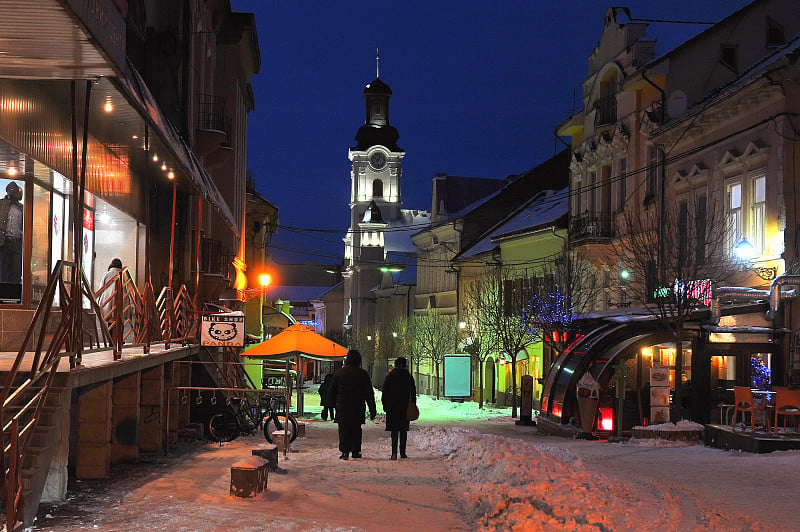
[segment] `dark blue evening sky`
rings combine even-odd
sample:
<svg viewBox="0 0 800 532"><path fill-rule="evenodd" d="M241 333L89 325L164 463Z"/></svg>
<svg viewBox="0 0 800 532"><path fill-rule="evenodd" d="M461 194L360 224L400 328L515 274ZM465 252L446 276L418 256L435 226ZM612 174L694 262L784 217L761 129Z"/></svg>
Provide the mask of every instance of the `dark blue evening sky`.
<svg viewBox="0 0 800 532"><path fill-rule="evenodd" d="M365 115L362 88L375 78L375 48L380 47L380 78L393 89L390 120L400 133L399 145L406 150L402 186L403 208L430 209L431 181L435 173L501 178L524 171L546 160L562 147L554 138L553 129L581 105L581 83L587 75L587 59L602 32L604 12L610 4L594 0L525 1L409 0L387 3L368 1L231 0L233 10L255 12L261 55L261 69L252 82L257 104L249 121L249 163L260 193L279 207L280 225L273 253L280 262L336 262L342 255L341 238L349 223L350 165L347 155ZM634 18L717 22L750 2L743 0L681 0L662 2L640 0L626 3ZM708 26L651 22L647 36L657 39L657 55L662 55ZM320 230L301 237L289 227Z"/></svg>

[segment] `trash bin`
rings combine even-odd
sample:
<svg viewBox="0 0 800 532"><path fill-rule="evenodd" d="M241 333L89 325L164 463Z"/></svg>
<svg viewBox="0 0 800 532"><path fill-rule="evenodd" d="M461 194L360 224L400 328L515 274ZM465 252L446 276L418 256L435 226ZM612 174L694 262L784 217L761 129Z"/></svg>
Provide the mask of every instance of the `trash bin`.
<svg viewBox="0 0 800 532"><path fill-rule="evenodd" d="M593 378L589 372L586 372L577 383L576 392L582 431L589 434L593 432L596 418L599 399L600 384Z"/></svg>

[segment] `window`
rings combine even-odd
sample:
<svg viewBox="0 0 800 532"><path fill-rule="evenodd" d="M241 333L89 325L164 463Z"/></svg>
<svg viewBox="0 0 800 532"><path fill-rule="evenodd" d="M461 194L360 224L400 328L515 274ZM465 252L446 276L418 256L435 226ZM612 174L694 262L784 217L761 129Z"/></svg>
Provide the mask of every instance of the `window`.
<svg viewBox="0 0 800 532"><path fill-rule="evenodd" d="M737 243L741 240L742 236L742 187L741 183L732 183L727 188L727 213L728 243L728 249L732 252Z"/></svg>
<svg viewBox="0 0 800 532"><path fill-rule="evenodd" d="M783 46L786 42L784 26L769 18L767 19L766 42L767 48L773 48Z"/></svg>
<svg viewBox="0 0 800 532"><path fill-rule="evenodd" d="M658 178L663 154L659 148L655 146L651 146L649 152L649 158L646 178L645 197L645 203L650 203L656 197Z"/></svg>
<svg viewBox="0 0 800 532"><path fill-rule="evenodd" d="M696 256L695 261L696 265L701 266L705 264L706 258L707 204L707 198L705 194L702 194L697 197L695 208L696 242L695 249Z"/></svg>
<svg viewBox="0 0 800 532"><path fill-rule="evenodd" d="M744 238L753 246L755 257L763 256L766 251L766 176L759 175L747 180L739 181L728 184L727 189L727 205L728 243L731 250Z"/></svg>
<svg viewBox="0 0 800 532"><path fill-rule="evenodd" d="M601 215L607 217L611 212L611 186L612 188L611 179L611 165L605 165L601 169L602 173L601 192L602 190L601 206Z"/></svg>
<svg viewBox="0 0 800 532"><path fill-rule="evenodd" d="M766 180L765 176L760 176L752 180L752 203L749 236L752 244L757 254L763 254L764 250L766 206Z"/></svg>
<svg viewBox="0 0 800 532"><path fill-rule="evenodd" d="M689 228L688 203L685 201L681 201L679 207L677 224L678 240L678 251L677 249L678 269L681 271L688 266L687 261L687 250L689 235Z"/></svg>
<svg viewBox="0 0 800 532"><path fill-rule="evenodd" d="M589 206L589 212L591 216L595 216L597 213L597 176L595 172L591 172L590 175Z"/></svg>
<svg viewBox="0 0 800 532"><path fill-rule="evenodd" d="M375 197L383 197L383 185L382 180L376 178L373 182L373 189L372 196Z"/></svg>
<svg viewBox="0 0 800 532"><path fill-rule="evenodd" d="M739 71L738 70L738 47L734 45L722 45L720 51L720 62L725 66L735 72Z"/></svg>
<svg viewBox="0 0 800 532"><path fill-rule="evenodd" d="M617 209L620 212L624 210L627 197L627 159L620 159L619 164L618 192Z"/></svg>
<svg viewBox="0 0 800 532"><path fill-rule="evenodd" d="M0 193L3 197L0 201L0 233L2 237L0 244L0 304L5 303L17 304L22 303L23 259L23 249L25 230L25 205L26 201L24 197L25 182L20 180L0 179Z"/></svg>

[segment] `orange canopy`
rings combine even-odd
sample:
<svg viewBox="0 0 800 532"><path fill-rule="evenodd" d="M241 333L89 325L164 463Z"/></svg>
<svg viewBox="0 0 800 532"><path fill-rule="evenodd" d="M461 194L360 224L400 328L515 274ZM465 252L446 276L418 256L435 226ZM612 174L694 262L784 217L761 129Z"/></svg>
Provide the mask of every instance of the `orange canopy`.
<svg viewBox="0 0 800 532"><path fill-rule="evenodd" d="M253 346L242 353L243 356L277 360L284 360L290 357L298 356L315 360L340 360L345 358L348 349L318 334L309 327L295 323L273 337Z"/></svg>

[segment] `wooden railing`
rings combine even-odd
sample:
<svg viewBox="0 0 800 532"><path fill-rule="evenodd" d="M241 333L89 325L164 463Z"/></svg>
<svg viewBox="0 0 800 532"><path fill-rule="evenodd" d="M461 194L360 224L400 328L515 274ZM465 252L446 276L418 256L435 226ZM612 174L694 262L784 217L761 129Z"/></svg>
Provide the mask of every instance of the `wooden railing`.
<svg viewBox="0 0 800 532"><path fill-rule="evenodd" d="M157 300L150 282L140 292L127 267L94 293L86 277L82 275L76 296L68 279L73 279L74 263L58 260L50 277L0 394L0 419L2 451L0 455L0 468L4 473L0 491L5 499L6 529L13 530L21 520L22 495L20 471L62 357L68 357L71 369L81 365L84 348L101 350L112 349L114 361L121 359L122 345L141 345L145 353L149 353L151 343L163 340L167 350L172 340L180 340L184 345L198 338L198 316L187 288L182 285L174 300L169 289L163 290ZM30 368L22 365L29 360ZM88 309L83 303L88 300Z"/></svg>

